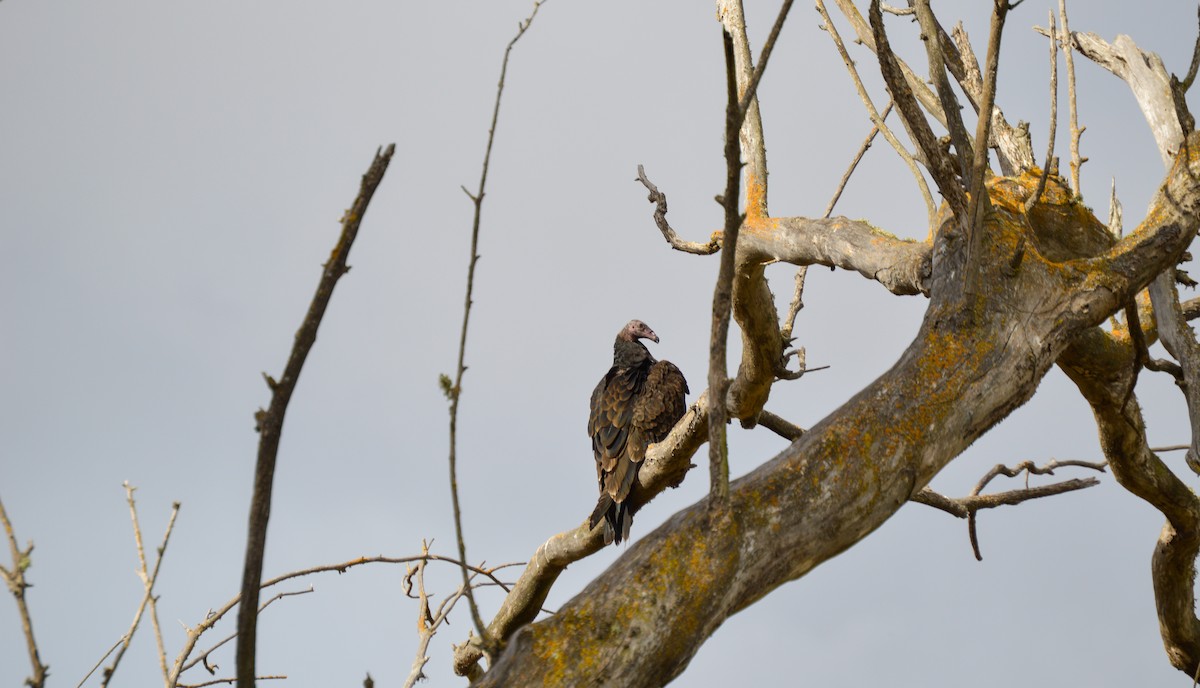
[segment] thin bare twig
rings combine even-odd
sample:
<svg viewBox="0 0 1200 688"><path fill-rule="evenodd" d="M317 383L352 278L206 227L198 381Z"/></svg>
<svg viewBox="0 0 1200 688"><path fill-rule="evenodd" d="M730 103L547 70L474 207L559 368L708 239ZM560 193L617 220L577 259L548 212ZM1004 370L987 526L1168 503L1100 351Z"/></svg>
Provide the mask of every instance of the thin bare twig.
<svg viewBox="0 0 1200 688"><path fill-rule="evenodd" d="M1083 163L1087 162L1087 158L1081 157L1079 147L1081 137L1086 127L1081 128L1078 124L1078 118L1074 61L1073 57L1074 51L1070 35L1068 17L1066 7L1066 0L1059 0L1059 17L1062 28L1059 38L1065 58L1067 73L1071 160L1070 165L1072 184L1076 196L1081 196L1080 171Z"/></svg>
<svg viewBox="0 0 1200 688"><path fill-rule="evenodd" d="M872 0L868 12L868 18L873 31L878 59L882 74L898 111L924 158L928 169L943 197L960 223L966 224L961 218L968 217L968 201L960 174L951 158L940 146L901 68L897 57L891 48L883 21L879 0ZM976 159L980 149L987 151L985 146L976 146ZM987 141L986 136L982 139L977 136L976 140Z"/></svg>
<svg viewBox="0 0 1200 688"><path fill-rule="evenodd" d="M867 151L871 146L875 137L880 131L879 126L873 125L871 130L859 148L841 179L822 216L828 218L832 213L850 178ZM892 110L894 103L890 98L880 116L881 121L885 121Z"/></svg>
<svg viewBox="0 0 1200 688"><path fill-rule="evenodd" d="M236 677L230 677L228 678L217 679L195 684L179 684L179 688L202 688L215 685L240 683ZM287 675L265 675L261 676L257 676L255 680L282 680L287 679Z"/></svg>
<svg viewBox="0 0 1200 688"><path fill-rule="evenodd" d="M671 247L676 250L697 255L710 255L720 250L721 245L715 233L707 243L693 242L682 240L668 222L666 218L667 210L667 198L645 175L643 165L638 164L638 179L648 191L648 200L656 205L654 216L656 224Z"/></svg>
<svg viewBox="0 0 1200 688"><path fill-rule="evenodd" d="M937 214L937 209L924 176L912 155L884 122L884 118L877 111L839 34L829 15L823 0L816 0L816 6L835 45L849 73L856 90L868 113L870 120L906 164L914 178L925 202L929 224L932 226ZM889 109L895 101L889 100Z"/></svg>
<svg viewBox="0 0 1200 688"><path fill-rule="evenodd" d="M126 492L126 500L129 507L139 565L138 574L143 584L144 593L129 629L117 644L118 649L111 665L105 668L101 684L102 688L109 684L140 623L146 608L150 608L155 637L159 653L160 664L165 684L170 688L170 676L167 668L165 651L161 629L157 616L157 600L153 592L165 551L179 511L180 503L174 502L161 546L157 549L157 555L152 574L148 569L134 495L136 488L127 481L122 484ZM87 679L86 675L80 685Z"/></svg>
<svg viewBox="0 0 1200 688"><path fill-rule="evenodd" d="M1025 491L1043 491L1054 489L1055 485L1028 488L1028 475L1053 475L1055 469L1068 466L1088 468L1097 471L1104 472L1107 466L1107 462L1090 462L1079 460L1052 460L1039 468L1033 461L1024 461L1012 468L999 463L982 477L968 496L972 498L978 497L989 482L1000 475L1016 477L1024 472L1026 479ZM981 561L982 558L978 542L976 523L976 509L971 509L968 515L968 526L971 543L976 559ZM1091 483L1062 490L1067 491L1091 486ZM1064 485L1073 481L1057 484ZM1056 494L1055 491L1047 494Z"/></svg>
<svg viewBox="0 0 1200 688"><path fill-rule="evenodd" d="M236 631L215 644L182 667L183 672L199 663L208 671L210 675L214 675L218 665L212 664L208 661L211 654L237 636ZM310 585L308 589L278 593L261 604L258 608L259 615L274 602L287 597L313 593L315 589Z"/></svg>
<svg viewBox="0 0 1200 688"><path fill-rule="evenodd" d="M426 590L424 575L427 560L421 559L414 568L409 567L404 578L405 595L419 601L417 622L419 641L412 667L404 685L405 688L412 688L417 682L426 678L423 668L429 660L427 655L429 643L443 623L447 623L448 616L458 601L465 597L467 588L460 585L456 591L447 597L434 610L430 605L429 595ZM422 542L423 553L428 554L429 543ZM412 595L413 579L416 579L417 596ZM489 585L489 583L470 583L471 586ZM472 579L479 573L472 573Z"/></svg>
<svg viewBox="0 0 1200 688"><path fill-rule="evenodd" d="M765 42L757 64L738 104L739 119L744 119L749 109L751 101L755 98L758 85L763 75L779 34L793 4L793 0L784 0L776 19ZM741 126L739 121L739 131Z"/></svg>
<svg viewBox="0 0 1200 688"><path fill-rule="evenodd" d="M388 557L382 556L362 557L339 563L315 566L282 574L262 583L261 589L264 590L285 581L318 573L331 572L345 573L349 569L364 565L377 563L392 564L411 563L422 559L445 562L461 568L461 561L452 557L430 554L404 557ZM239 593L219 608L208 613L203 621L194 627L186 628L186 637L184 645L174 662L171 678L171 685L176 686L183 671L191 668L201 660L197 658L190 662L188 660L200 637L217 623L243 599ZM467 566L470 571L488 578L507 591L510 587L495 576L495 572L507 568L524 565L524 562L513 562L485 568L481 566Z"/></svg>
<svg viewBox="0 0 1200 688"><path fill-rule="evenodd" d="M785 315L783 327L781 327L781 333L784 340L788 342L792 341L795 322L800 310L804 308L803 296L808 266L803 264L797 270L794 280L794 293L787 314Z"/></svg>
<svg viewBox="0 0 1200 688"><path fill-rule="evenodd" d="M1039 200L1043 192L1053 162L1057 122L1057 89L1058 85L1057 76L1057 39L1058 33L1054 13L1049 11L1050 37L1050 112L1047 153L1042 172L1034 192L1026 201L1024 207L1026 213L1030 212Z"/></svg>
<svg viewBox="0 0 1200 688"><path fill-rule="evenodd" d="M237 678L242 685L251 687L255 678L256 616L276 460L286 410L307 356L315 342L318 329L337 282L349 269L346 260L372 196L382 179L394 152L394 143L385 150L377 150L373 162L362 179L358 195L352 206L343 214L341 235L323 269L322 275L308 311L295 337L295 342L282 377L277 381L263 374L273 394L268 410L260 409L255 415L260 439L249 518L247 542L242 584L242 597L254 603L240 607L238 620L239 634L237 649Z"/></svg>
<svg viewBox="0 0 1200 688"><path fill-rule="evenodd" d="M11 570L0 565L0 573L16 602L32 670L32 674L24 682L31 688L44 688L49 667L41 662L30 615L25 597L25 590L31 586L25 579L25 572L31 564L31 556L34 546L31 540L24 550L20 549L11 522L0 500L0 522L4 527L9 546L12 563Z"/></svg>
<svg viewBox="0 0 1200 688"><path fill-rule="evenodd" d="M1123 236L1123 209L1116 192L1115 176L1112 180L1109 215L1108 222L1108 229L1113 236L1119 239Z"/></svg>
<svg viewBox="0 0 1200 688"><path fill-rule="evenodd" d="M443 375L443 387L450 401L449 416L449 453L448 460L453 513L459 558L463 565L461 572L468 599L472 620L483 644L483 648L490 654L493 644L486 634L486 627L480 614L469 583L469 573L465 563L467 559L457 480L457 456L456 452L458 412L464 374L467 368L465 364L465 352L472 300L475 270L478 259L478 242L482 207L489 168L491 151L493 147L509 58L514 46L530 27L541 6L547 0L537 0L530 15L518 25L518 31L505 48L477 193L472 194L464 189L474 206L466 289L457 363L456 375L452 386L448 385Z"/></svg>

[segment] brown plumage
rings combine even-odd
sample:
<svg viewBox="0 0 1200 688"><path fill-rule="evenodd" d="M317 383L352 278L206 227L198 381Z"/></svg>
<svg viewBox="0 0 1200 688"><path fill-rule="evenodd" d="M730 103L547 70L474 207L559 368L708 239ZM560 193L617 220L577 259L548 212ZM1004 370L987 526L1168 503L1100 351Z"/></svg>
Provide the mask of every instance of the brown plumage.
<svg viewBox="0 0 1200 688"><path fill-rule="evenodd" d="M592 395L588 432L592 439L600 496L589 522L594 529L603 519L605 544L628 539L634 509L627 502L648 446L664 439L686 411L685 394L689 391L685 379L677 367L668 361L656 361L639 339L649 339L657 343L660 338L641 320L631 320L617 335L612 366L596 387Z"/></svg>

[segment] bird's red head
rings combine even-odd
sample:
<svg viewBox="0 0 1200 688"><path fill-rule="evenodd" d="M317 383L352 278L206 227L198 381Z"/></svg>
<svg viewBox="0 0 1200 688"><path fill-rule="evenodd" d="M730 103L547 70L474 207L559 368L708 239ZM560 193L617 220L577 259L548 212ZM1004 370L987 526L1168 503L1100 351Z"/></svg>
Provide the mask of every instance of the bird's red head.
<svg viewBox="0 0 1200 688"><path fill-rule="evenodd" d="M622 330L619 337L628 341L634 341L638 339L648 339L657 343L661 340L650 327L640 320L635 319L628 322Z"/></svg>

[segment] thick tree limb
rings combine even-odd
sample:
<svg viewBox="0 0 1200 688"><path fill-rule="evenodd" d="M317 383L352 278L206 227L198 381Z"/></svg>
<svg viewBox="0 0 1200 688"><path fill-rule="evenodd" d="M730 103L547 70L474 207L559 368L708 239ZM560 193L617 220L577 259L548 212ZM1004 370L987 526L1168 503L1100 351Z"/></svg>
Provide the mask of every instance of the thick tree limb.
<svg viewBox="0 0 1200 688"><path fill-rule="evenodd" d="M305 318L296 334L295 343L282 376L278 381L266 376L273 397L268 409L256 412L256 425L260 439L250 511L246 552L241 596L249 603L240 607L238 616L237 673L239 683L244 686L252 686L255 678L256 616L276 460L285 413L306 358L314 343L318 329L338 279L348 271L347 258L363 216L377 187L382 180L394 151L394 143L385 150L377 150L373 162L362 179L358 196L342 217L342 233L323 269L322 277Z"/></svg>
<svg viewBox="0 0 1200 688"><path fill-rule="evenodd" d="M1100 432L1101 446L1118 483L1160 510L1168 520L1159 537L1152 559L1152 579L1163 641L1171 664L1190 676L1200 669L1200 621L1196 618L1193 585L1196 555L1200 553L1200 499L1147 447L1143 420L1136 399L1130 404L1126 393L1131 383L1135 352L1129 337L1121 339L1094 328L1082 336L1060 357L1059 364L1076 385L1092 407Z"/></svg>
<svg viewBox="0 0 1200 688"><path fill-rule="evenodd" d="M841 217L818 219L794 217L776 219L770 227L748 227L741 238L745 262L749 264L776 261L802 265L821 265L855 271L869 279L877 281L890 291L897 294L928 293L928 279L931 273L931 243L900 239L865 222Z"/></svg>
<svg viewBox="0 0 1200 688"><path fill-rule="evenodd" d="M892 368L774 458L730 485L729 519L713 521L703 501L683 510L630 547L612 567L550 618L521 628L480 682L480 686L605 683L629 686L662 686L684 669L697 648L726 618L854 544L886 520L958 453L1032 394L1042 376L1077 335L1105 319L1181 253L1200 220L1186 213L1175 228L1151 222L1160 251L1129 250L1130 264L1103 287L1114 294L1110 309L1079 312L1077 301L1096 287L1082 265L1068 269L1039 248L1092 242L1092 232L1112 240L1094 216L1081 228L1077 206L1055 200L1074 197L1053 178L1032 220L1022 210L1037 181L1034 177L990 182L991 210L977 256L968 265L961 242L936 232L930 285L931 303L918 336ZM1200 176L1200 162L1183 157L1171 176ZM978 271L972 279L990 287L967 295L960 271ZM1029 246L1016 268L1010 258L1024 237ZM1200 196L1200 181L1188 192Z"/></svg>

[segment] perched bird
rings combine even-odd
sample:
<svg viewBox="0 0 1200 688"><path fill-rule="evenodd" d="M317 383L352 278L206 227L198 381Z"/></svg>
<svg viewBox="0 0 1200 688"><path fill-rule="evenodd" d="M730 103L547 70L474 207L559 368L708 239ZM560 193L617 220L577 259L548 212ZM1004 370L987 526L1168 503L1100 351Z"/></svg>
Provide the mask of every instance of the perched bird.
<svg viewBox="0 0 1200 688"><path fill-rule="evenodd" d="M632 320L620 330L615 340L613 364L592 393L588 429L595 457L600 498L588 522L593 529L603 518L605 544L628 540L633 513L627 501L649 445L663 440L686 411L685 394L689 392L686 381L678 368L668 361L657 361L640 340L645 338L659 343L659 337L641 320Z"/></svg>

